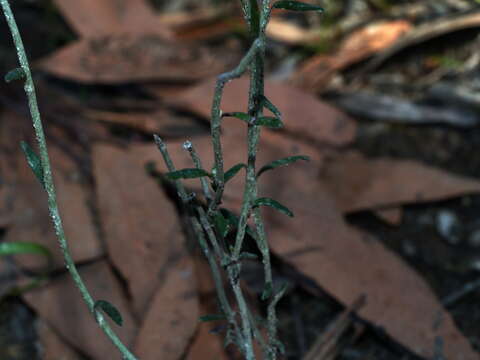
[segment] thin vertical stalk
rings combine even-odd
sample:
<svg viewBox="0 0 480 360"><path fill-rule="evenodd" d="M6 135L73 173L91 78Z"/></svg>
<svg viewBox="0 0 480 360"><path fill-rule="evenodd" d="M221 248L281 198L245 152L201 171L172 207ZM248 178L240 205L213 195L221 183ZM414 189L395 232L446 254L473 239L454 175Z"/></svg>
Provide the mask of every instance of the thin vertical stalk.
<svg viewBox="0 0 480 360"><path fill-rule="evenodd" d="M20 33L13 14L10 7L8 0L0 0L1 6L11 33L21 68L25 77L24 89L28 99L28 104L39 150L39 155L43 172L43 180L48 199L48 205L49 211L64 259L67 269L71 275L76 286L79 290L83 299L94 316L99 326L121 353L124 359L131 360L137 359L121 341L109 325L101 312L95 309L95 302L84 283L71 257L56 199L56 195L45 137L40 114L36 97L35 88L30 69L29 64Z"/></svg>

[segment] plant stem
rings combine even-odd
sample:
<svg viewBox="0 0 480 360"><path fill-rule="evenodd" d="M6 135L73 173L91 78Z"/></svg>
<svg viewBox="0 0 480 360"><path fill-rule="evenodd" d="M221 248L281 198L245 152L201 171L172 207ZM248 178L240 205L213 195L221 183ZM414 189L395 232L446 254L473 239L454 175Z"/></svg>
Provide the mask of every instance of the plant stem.
<svg viewBox="0 0 480 360"><path fill-rule="evenodd" d="M70 273L74 281L90 311L94 315L97 322L100 327L118 349L122 355L124 359L131 360L137 359L126 347L111 328L105 319L102 313L94 308L95 302L85 285L71 257L59 212L46 142L37 102L35 88L28 61L19 30L9 4L8 0L0 0L1 6L10 30L17 53L19 62L25 77L24 89L27 95L29 108L38 145L40 158L43 171L43 180L48 199L48 206L49 210L67 269Z"/></svg>
<svg viewBox="0 0 480 360"><path fill-rule="evenodd" d="M197 218L192 213L188 206L189 202L189 198L186 189L180 180L176 180L175 183L180 198L187 211L190 211L189 218L190 221L200 246L208 262L211 269L214 282L221 309L227 318L230 325L235 329L235 333L239 335L238 325L235 317L235 313L232 309L228 301L227 296L223 287L223 280L218 266L213 255L210 251L201 226ZM154 139L167 167L169 171L175 171L175 167L172 161L165 143L158 135L154 135ZM241 344L244 339L238 339Z"/></svg>
<svg viewBox="0 0 480 360"><path fill-rule="evenodd" d="M222 199L224 188L224 179L223 156L220 136L221 134L221 125L222 113L220 107L225 84L230 81L243 75L248 69L259 49L260 42L255 40L246 54L237 67L233 70L222 74L218 76L215 89L212 107L211 134L214 153L214 174L216 190L215 197L209 206L208 213L210 217L216 210Z"/></svg>

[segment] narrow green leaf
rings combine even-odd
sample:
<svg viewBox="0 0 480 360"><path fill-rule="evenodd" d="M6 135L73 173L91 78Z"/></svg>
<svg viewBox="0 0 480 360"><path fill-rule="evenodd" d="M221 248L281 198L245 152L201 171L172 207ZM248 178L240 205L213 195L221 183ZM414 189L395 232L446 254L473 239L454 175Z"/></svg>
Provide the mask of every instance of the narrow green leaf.
<svg viewBox="0 0 480 360"><path fill-rule="evenodd" d="M242 252L239 257L242 260L256 260L258 259L258 255L252 253L246 252Z"/></svg>
<svg viewBox="0 0 480 360"><path fill-rule="evenodd" d="M225 171L224 178L224 182L226 183L236 175L242 168L246 168L247 167L246 164L240 163L235 165L226 172Z"/></svg>
<svg viewBox="0 0 480 360"><path fill-rule="evenodd" d="M43 169L40 158L38 156L30 146L25 141L21 141L20 145L26 157L28 165L29 165L35 175L42 185L44 188L45 186L43 176Z"/></svg>
<svg viewBox="0 0 480 360"><path fill-rule="evenodd" d="M261 126L265 126L269 128L278 129L283 127L283 124L279 118L275 117L268 117L264 116L266 117L261 117L256 120L255 125Z"/></svg>
<svg viewBox="0 0 480 360"><path fill-rule="evenodd" d="M275 2L272 7L274 8L281 9L296 11L314 11L323 12L324 10L323 8L319 6L306 3L304 3L297 1L285 0L282 0Z"/></svg>
<svg viewBox="0 0 480 360"><path fill-rule="evenodd" d="M273 292L273 286L272 282L267 282L265 285L264 289L261 296L261 299L264 301L270 298Z"/></svg>
<svg viewBox="0 0 480 360"><path fill-rule="evenodd" d="M231 113L226 113L222 114L222 117L233 117L241 120L249 124L251 120L251 116L249 114L241 112L229 112Z"/></svg>
<svg viewBox="0 0 480 360"><path fill-rule="evenodd" d="M296 162L300 160L308 161L311 159L307 156L303 155L299 155L297 156L292 156L276 160L271 162L264 166L258 171L257 176L257 177L261 175L263 172L274 169L275 168L283 166L287 166L292 163Z"/></svg>
<svg viewBox="0 0 480 360"><path fill-rule="evenodd" d="M206 176L211 177L211 175L206 171L202 169L192 168L187 168L185 169L179 170L167 173L165 175L168 179L173 180L186 179L190 179L202 177Z"/></svg>
<svg viewBox="0 0 480 360"><path fill-rule="evenodd" d="M208 322L215 321L224 320L226 319L225 315L221 314L207 314L209 315L200 316L199 319L200 322Z"/></svg>
<svg viewBox="0 0 480 360"><path fill-rule="evenodd" d="M279 211L288 216L293 217L294 215L289 209L278 202L277 201L270 198L259 198L254 201L253 206L253 207L264 206L268 206L273 208Z"/></svg>
<svg viewBox="0 0 480 360"><path fill-rule="evenodd" d="M52 261L52 255L49 249L39 244L27 242L0 242L0 256L5 256L21 254L34 254L41 255L47 258L48 262L51 263Z"/></svg>
<svg viewBox="0 0 480 360"><path fill-rule="evenodd" d="M101 300L97 300L94 305L94 311L99 311L99 308L105 312L118 326L122 326L123 322L122 316L121 315L117 308L107 301Z"/></svg>
<svg viewBox="0 0 480 360"><path fill-rule="evenodd" d="M13 81L25 79L25 73L23 69L19 67L12 70L7 73L4 78L5 82L9 83Z"/></svg>
<svg viewBox="0 0 480 360"><path fill-rule="evenodd" d="M220 235L224 238L226 237L230 229L230 224L226 218L219 212L218 212L213 219L214 221L215 228Z"/></svg>
<svg viewBox="0 0 480 360"><path fill-rule="evenodd" d="M260 102L261 106L262 106L266 108L273 114L278 118L281 119L282 117L281 113L277 107L272 103L271 102L267 97L263 96L262 97Z"/></svg>

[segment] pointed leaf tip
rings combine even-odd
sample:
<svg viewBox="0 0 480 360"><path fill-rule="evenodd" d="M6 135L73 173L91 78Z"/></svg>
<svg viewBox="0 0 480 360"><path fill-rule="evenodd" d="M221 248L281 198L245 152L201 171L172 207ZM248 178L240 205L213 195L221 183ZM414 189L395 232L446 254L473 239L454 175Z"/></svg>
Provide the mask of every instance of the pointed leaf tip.
<svg viewBox="0 0 480 360"><path fill-rule="evenodd" d="M21 141L20 145L26 157L28 165L29 165L32 170L34 174L42 185L44 188L45 186L44 182L43 167L40 159L38 156L30 146L25 141Z"/></svg>
<svg viewBox="0 0 480 360"><path fill-rule="evenodd" d="M123 322L123 320L121 314L117 308L107 301L101 300L97 300L94 305L94 311L99 311L99 309L103 310L118 326L122 326Z"/></svg>
<svg viewBox="0 0 480 360"><path fill-rule="evenodd" d="M211 174L210 174L206 171L202 169L192 168L187 168L185 169L179 170L166 173L165 175L168 179L173 180L188 179L192 179L206 176L211 177Z"/></svg>
<svg viewBox="0 0 480 360"><path fill-rule="evenodd" d="M200 316L199 319L200 322L209 322L214 321L225 320L226 318L226 316L222 314L210 314L208 315Z"/></svg>
<svg viewBox="0 0 480 360"><path fill-rule="evenodd" d="M255 121L255 125L262 126L263 126L274 129L278 129L283 127L283 123L282 122L279 118L275 117L269 117L265 116L259 118Z"/></svg>
<svg viewBox="0 0 480 360"><path fill-rule="evenodd" d="M261 175L264 172L278 167L287 166L292 163L296 162L300 160L309 161L311 157L304 155L298 155L296 156L292 156L276 160L273 161L264 166L258 171L257 176L257 177Z"/></svg>
<svg viewBox="0 0 480 360"><path fill-rule="evenodd" d="M5 82L8 83L13 82L11 81L21 80L25 78L25 73L23 69L19 67L12 70L7 73L4 78Z"/></svg>
<svg viewBox="0 0 480 360"><path fill-rule="evenodd" d="M275 2L272 7L274 8L287 10L298 11L314 11L323 12L324 10L323 8L319 6L301 2L297 1L285 0L282 0Z"/></svg>
<svg viewBox="0 0 480 360"><path fill-rule="evenodd" d="M243 168L247 168L246 164L242 163L240 163L235 165L226 172L225 171L224 178L224 182L226 183L231 179Z"/></svg>
<svg viewBox="0 0 480 360"><path fill-rule="evenodd" d="M265 206L269 206L290 217L294 216L293 212L291 211L286 207L275 200L274 200L270 198L259 198L254 201L253 206L254 207Z"/></svg>

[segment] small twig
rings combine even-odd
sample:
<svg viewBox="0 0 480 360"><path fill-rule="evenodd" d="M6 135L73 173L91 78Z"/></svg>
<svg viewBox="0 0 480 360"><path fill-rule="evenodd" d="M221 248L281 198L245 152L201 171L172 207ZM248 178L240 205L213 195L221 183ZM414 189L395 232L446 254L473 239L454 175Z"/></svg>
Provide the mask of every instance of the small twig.
<svg viewBox="0 0 480 360"><path fill-rule="evenodd" d="M214 174L216 188L215 193L215 197L209 206L208 213L210 215L217 211L218 206L221 202L224 189L224 179L223 156L220 137L221 133L221 123L222 113L220 108L224 87L227 82L239 77L245 73L259 50L260 44L259 40L255 40L245 56L234 70L219 75L217 79L212 107L211 133L214 153Z"/></svg>
<svg viewBox="0 0 480 360"><path fill-rule="evenodd" d="M106 321L102 313L95 308L95 302L85 285L80 275L70 254L58 207L47 147L41 118L37 102L35 88L28 61L21 37L13 14L10 7L8 0L1 0L0 2L16 48L19 62L25 78L24 89L28 99L28 103L34 129L39 149L39 155L43 173L43 183L48 199L48 206L55 230L67 269L71 275L76 286L79 290L90 311L94 316L99 326L121 353L124 359L131 360L137 359L121 341Z"/></svg>
<svg viewBox="0 0 480 360"><path fill-rule="evenodd" d="M480 279L477 279L477 280L470 282L466 284L460 289L452 293L443 299L442 302L445 307L450 307L462 298L479 289L480 289Z"/></svg>

